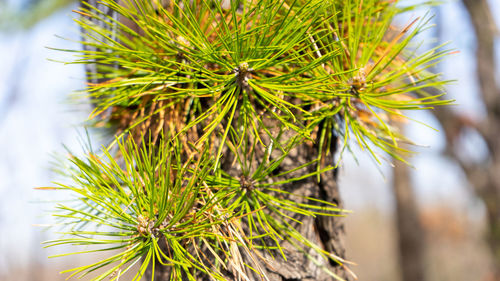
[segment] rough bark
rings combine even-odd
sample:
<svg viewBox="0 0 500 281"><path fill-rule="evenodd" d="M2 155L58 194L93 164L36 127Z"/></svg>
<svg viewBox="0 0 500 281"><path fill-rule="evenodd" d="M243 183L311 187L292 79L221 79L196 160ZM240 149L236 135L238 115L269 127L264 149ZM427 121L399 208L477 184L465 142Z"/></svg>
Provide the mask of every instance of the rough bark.
<svg viewBox="0 0 500 281"><path fill-rule="evenodd" d="M396 223L398 239L399 253L400 258L399 260L402 276L402 280L407 281L425 281L425 268L424 264L425 258L425 241L424 232L420 223L417 203L411 182L409 166L404 163L396 162L393 174L393 189L396 205Z"/></svg>
<svg viewBox="0 0 500 281"><path fill-rule="evenodd" d="M461 166L479 198L485 203L488 226L488 239L494 262L494 280L500 280L500 157L500 102L500 91L495 80L496 76L494 46L494 40L498 33L487 0L462 0L470 18L477 39L476 54L476 73L479 83L480 93L487 111L487 115L484 119L477 122L472 121L465 116L456 113L447 108L443 107L434 112L444 129L449 146L446 152L452 158ZM488 158L479 164L472 163L458 154L457 137L467 129L477 131L484 139L489 153Z"/></svg>
<svg viewBox="0 0 500 281"><path fill-rule="evenodd" d="M309 258L304 254L299 252L288 242L283 243L288 261L285 261L281 258L272 259L268 254L264 256L273 262L264 265L267 275L271 281L279 281L292 280L297 281L330 280L334 280ZM342 218L336 217L296 217L303 223L300 225L296 225L298 231L309 240L316 244L321 245L324 249L345 259L344 235L345 233L344 225ZM296 194L318 198L330 202L334 202L341 208L342 204L336 179L336 172L332 170L322 174L320 182L317 181L316 177L311 177L287 186L282 187L287 190ZM305 144L291 151L289 156L284 162L281 167L283 171L291 169L299 164L306 163L313 160L317 152L315 148ZM341 266L332 260L328 261L321 260L318 254L311 249L307 254L319 260L321 265L332 271L346 280L349 280L348 272ZM303 173L309 173L314 171L315 165L308 167L308 171L303 171ZM331 155L326 161L333 163ZM255 280L259 280L258 277L254 275Z"/></svg>
<svg viewBox="0 0 500 281"><path fill-rule="evenodd" d="M333 272L345 280L349 281L351 277L345 267L332 260L324 260L312 249L306 249L306 253L299 252L290 242L283 241L281 245L288 261L285 261L277 251L273 256L264 251L260 253L267 262L259 261L259 266L262 270L263 275L267 276L268 280L273 281L325 281L336 280L321 269L323 267ZM344 259L345 255L344 237L345 231L342 217L307 217L295 215L295 219L299 220L302 224L295 224L296 229L310 241ZM288 185L280 187L295 194L317 198L334 203L342 207L337 181L336 170L331 170L322 174L319 183L316 177L310 177ZM317 154L317 149L309 144L303 144L293 149L280 166L279 171L290 170L300 165L314 160ZM170 280L170 268L156 264L154 280ZM239 169L231 166L232 158L227 156L227 160L223 164L228 172L233 173ZM262 276L247 268L246 273L251 280L264 280ZM314 172L316 165L311 165L306 169L292 175L297 176ZM225 276L226 280L240 280L230 271ZM242 256L246 264L253 264L249 256ZM147 281L151 279L152 272L149 268L146 274ZM325 162L333 163L333 156L325 158ZM207 276L200 276L198 280L209 280ZM319 261L319 265L314 262L311 257ZM297 200L296 196L291 200Z"/></svg>

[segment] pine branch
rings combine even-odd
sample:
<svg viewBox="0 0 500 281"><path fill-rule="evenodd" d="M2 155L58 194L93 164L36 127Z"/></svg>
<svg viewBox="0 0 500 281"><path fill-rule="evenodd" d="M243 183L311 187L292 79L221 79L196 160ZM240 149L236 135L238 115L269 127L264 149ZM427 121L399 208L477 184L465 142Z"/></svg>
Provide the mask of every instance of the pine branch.
<svg viewBox="0 0 500 281"><path fill-rule="evenodd" d="M75 20L85 32L82 42L84 49L76 51L78 64L94 65L86 92L96 106L89 119L93 125L114 128L115 138L97 154L90 153L83 159L72 157L73 168L62 171L72 179L73 184L59 184L57 188L76 194L75 205L58 204L56 216L68 227L63 238L48 242L49 246L68 244L97 246L89 252L120 249L119 254L67 271L82 276L100 270L97 281L107 277L117 279L135 263L142 262L134 280L139 280L149 268L153 271L167 268L165 275L174 280L194 280L203 276L218 280L234 278L250 281L253 275L266 281L270 257L286 261L290 249L302 254L331 278L343 280L331 267L338 264L347 271L346 261L337 254L326 235L318 241L303 233L302 219L321 228L327 224L324 218L345 215L345 211L335 204L321 199L317 194L295 194L290 186L316 180L318 193L329 193L323 180L339 163L330 163L339 138L343 140L343 152L353 138L379 162L378 149L402 161L409 151L399 145L407 140L389 122L405 118L404 111L428 109L449 103L426 89L441 89L445 82L428 70L450 52L439 47L419 53L410 48L415 36L426 29L429 17L414 20L399 32L391 26L393 18L404 10L387 1L372 0L326 1L255 0L233 1L223 8L217 0L175 1L103 0L99 2L109 13L87 2L78 12L82 17ZM290 164L290 154L299 147L312 153L297 163Z"/></svg>

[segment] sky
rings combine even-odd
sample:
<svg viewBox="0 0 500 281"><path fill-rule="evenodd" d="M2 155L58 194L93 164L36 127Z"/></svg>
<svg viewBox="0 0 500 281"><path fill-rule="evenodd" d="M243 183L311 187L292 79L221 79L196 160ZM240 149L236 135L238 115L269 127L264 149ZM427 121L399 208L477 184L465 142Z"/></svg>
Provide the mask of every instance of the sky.
<svg viewBox="0 0 500 281"><path fill-rule="evenodd" d="M0 281L3 272L32 260L41 263L49 262L46 258L52 251L42 249L39 243L55 236L33 225L52 223L47 215L51 205L43 202L58 199L54 193L32 190L38 186L46 186L57 177L50 169L54 154L65 154L63 144L76 151L82 149L79 140L84 133L79 125L87 117L89 107L82 104L75 104L69 101L68 94L83 88L84 74L81 66L53 62L48 59L67 61L73 60L72 54L52 50L45 47L54 47L64 49L78 49L80 44L54 36L78 40L78 31L71 19L70 7L41 22L30 30L14 33L0 32L0 231ZM411 161L415 167L412 174L420 204L437 204L446 200L473 217L483 216L481 203L471 198L471 193L464 176L453 163L436 155L444 148L444 137L428 127L412 124L406 130L411 139L423 146L418 148L419 154ZM474 118L480 118L484 113L482 104L478 102L473 56L475 44L474 37L465 12L455 0L444 5L440 10L438 20L442 41L452 41L449 46L460 51L441 65L440 69L446 79L457 79L447 88L451 96L458 101L454 109L466 113ZM347 153L340 171L340 184L346 207L355 211L368 205L389 212L393 210L393 200L390 188L391 172L387 163L379 167L371 161L367 153L354 148L358 163ZM472 135L463 140L467 144L465 152L481 159L481 140ZM438 125L429 113L420 113L414 117L438 129ZM500 14L500 3L491 0L496 14Z"/></svg>
<svg viewBox="0 0 500 281"><path fill-rule="evenodd" d="M27 261L34 259L45 261L48 252L41 249L40 242L50 237L33 224L47 223L48 204L39 203L53 198L54 194L50 194L33 190L34 186L48 186L55 176L50 170L53 153L64 153L62 143L78 150L78 126L87 115L85 106L69 104L68 94L83 87L83 70L78 67L51 62L48 58L56 58L60 60L73 60L69 54L51 50L45 47L55 47L73 49L78 48L79 44L57 38L55 34L64 37L75 37L76 29L70 18L69 10L60 12L27 31L12 34L0 33L0 124L0 190L0 274L6 270Z"/></svg>

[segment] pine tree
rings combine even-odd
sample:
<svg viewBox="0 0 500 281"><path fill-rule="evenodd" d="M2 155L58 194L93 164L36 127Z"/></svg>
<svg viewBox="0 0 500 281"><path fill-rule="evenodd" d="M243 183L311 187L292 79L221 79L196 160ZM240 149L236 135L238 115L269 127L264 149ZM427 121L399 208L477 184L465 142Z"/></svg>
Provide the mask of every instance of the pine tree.
<svg viewBox="0 0 500 281"><path fill-rule="evenodd" d="M119 250L91 264L67 270L73 277L94 274L94 280L117 279L138 264L134 279L177 280L349 280L352 275L341 240L343 233L342 217L348 213L342 207L336 180L336 169L343 153L353 141L380 163L384 153L404 162L408 151L399 144L409 142L392 124L405 119L405 110L428 109L448 103L429 89L442 91L443 80L427 70L449 52L440 46L421 52L411 45L414 37L427 28L430 17L416 19L399 31L391 25L394 17L416 7L396 5L392 1L370 0L248 0L218 1L102 0L98 3L82 2L76 21L82 28L84 49L74 51L78 57L75 63L87 65L89 80L84 96L89 97L95 108L88 121L94 127L105 127L112 136L109 143L97 151L89 150L84 157L70 156L68 165L59 170L71 180L51 188L72 192L75 200L58 204L54 214L66 228L61 239L46 242L48 246L67 244L89 246L88 252Z"/></svg>

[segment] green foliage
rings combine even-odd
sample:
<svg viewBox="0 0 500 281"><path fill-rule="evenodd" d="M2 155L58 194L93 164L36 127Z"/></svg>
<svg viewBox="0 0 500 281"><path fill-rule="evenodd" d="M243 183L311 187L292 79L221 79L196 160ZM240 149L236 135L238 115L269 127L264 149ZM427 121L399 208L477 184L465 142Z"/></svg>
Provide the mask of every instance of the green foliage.
<svg viewBox="0 0 500 281"><path fill-rule="evenodd" d="M64 233L67 237L45 243L51 246L64 244L79 245L106 245L106 248L86 251L90 252L122 249L119 253L90 265L71 269L72 276L83 272L82 276L113 263L111 268L98 276L96 281L112 275L116 279L142 258L144 262L133 280L140 280L150 262L174 267L174 276L182 276L182 273L191 274L190 270L201 270L207 273L213 274L184 248L191 247L196 250L200 241L213 240L221 234L213 231L214 226L230 218L231 214L213 211L217 203L203 185L209 169L210 158L188 159L181 162L178 145L162 141L157 147L143 145L140 149L133 141L124 142L118 142L123 163L119 164L107 150L103 149L104 159L90 152L85 159L71 158L72 167L71 172L74 185L59 184L59 189L72 191L77 197L68 204L58 204L56 216L70 229ZM165 252L160 249L160 243L166 243L171 251Z"/></svg>
<svg viewBox="0 0 500 281"><path fill-rule="evenodd" d="M398 144L407 141L393 126L405 118L404 110L428 109L448 103L427 90L441 87L445 82L427 70L449 52L438 47L419 54L409 48L411 40L428 26L428 19L415 20L400 31L391 26L394 17L406 9L397 7L389 1L371 0L327 1L255 0L231 1L227 7L211 0L179 1L152 1L126 0L119 4L111 0L101 0L103 4L116 11L118 17L109 16L90 5L81 8L76 22L85 30L83 44L89 48L77 51L78 63L95 65L98 69L88 77L106 82L89 83L86 93L96 107L89 120L96 127L103 126L115 129L116 139L100 152L104 158L90 152L84 160L72 156L73 169L67 170L75 184L58 186L77 195L75 206L59 205L57 215L70 229L62 239L48 242L49 245L71 244L99 246L95 251L120 249L119 253L90 265L68 270L74 274L87 274L103 267L109 267L95 279L100 280L109 276L116 279L138 261L143 262L134 280L140 279L148 266L166 265L171 267L171 280L194 279L203 274L222 280L229 267L245 280L245 266L261 274L259 267L260 250L286 258L280 244L286 240L300 249L313 248L321 257L343 263L341 259L307 240L295 229L302 216L337 216L345 213L333 204L316 198L294 195L284 187L333 169L334 163L324 163L332 145L340 136L347 148L352 137L378 161L376 147L400 160L407 151ZM316 148L315 161L296 164L295 168L285 171L280 168L291 152L304 143ZM242 256L251 256L252 265L242 261ZM112 154L117 145L119 152Z"/></svg>
<svg viewBox="0 0 500 281"><path fill-rule="evenodd" d="M293 213L307 216L326 215L337 215L342 211L330 203L313 198L295 196L308 202L304 203L283 198L278 195L288 193L276 187L317 174L313 173L269 183L269 178L280 177L307 167L310 163L302 165L293 170L270 176L287 155L270 162L262 162L253 174L245 178L236 179L221 171L219 175L210 175L213 159L203 151L194 158L183 160L179 143L171 142L162 137L155 146L145 140L139 148L131 137L126 141L117 141L121 162L120 165L106 148L102 148L103 158L91 152L84 158L71 157L71 167L65 171L71 175L72 184L59 183L54 189L70 191L76 197L68 203L59 203L55 215L67 231L62 232L63 238L45 242L49 246L63 245L106 246L85 251L59 255L63 256L100 251L122 250L110 257L91 264L64 271L82 277L106 266L111 267L93 279L100 280L110 276L113 281L141 260L142 264L133 280L140 280L149 264L159 264L173 267L172 279L176 280L184 276L194 280L199 271L222 280L219 267L229 255L230 244L235 242L250 249L280 249L280 241L292 238L305 245L311 244L302 238L288 221ZM204 263L207 246L221 263L216 267ZM250 227L246 230L240 229L243 220L248 221ZM265 237L270 237L274 243L264 242ZM167 246L168 252L160 247L162 243ZM242 236L238 234L249 232Z"/></svg>
<svg viewBox="0 0 500 281"><path fill-rule="evenodd" d="M86 43L102 51L82 51L82 63L96 62L101 66L100 71L92 75L108 79L104 84L90 85L89 94L96 103L95 116L114 106L140 111L159 101L166 101L162 107L141 118L135 118L123 128L127 132L176 103L183 103L185 124L174 133L182 132L194 126L202 126L204 133L197 142L204 142L217 131L233 131L242 140L250 129L259 127L265 116L278 120L286 127L309 139L319 124L326 121L338 126L324 126L325 130L335 129L341 134L352 132L361 147L371 150L370 142L397 157L399 135L388 123L392 115L404 117L401 110L426 109L448 102L425 93L425 89L442 85L437 75L425 71L447 53L438 47L420 55L404 50L412 38L427 26L427 20L414 21L400 32L388 32L392 20L399 10L391 5L373 0L363 2L349 1L342 5L332 1L307 1L303 4L278 1L231 2L231 8L223 10L220 6L209 1L196 1L182 8L173 2L171 10L148 3L137 9L130 2L128 9L113 2L108 4L134 24L134 30L90 8L81 11L111 26L119 25L118 37L112 39L117 30L97 26L83 19L79 22L96 42ZM220 129L223 119L233 121L236 117L245 126L231 126ZM340 127L330 118L340 115L346 126ZM200 103L210 102L210 107L200 111ZM119 65L121 69L110 68L109 65Z"/></svg>

